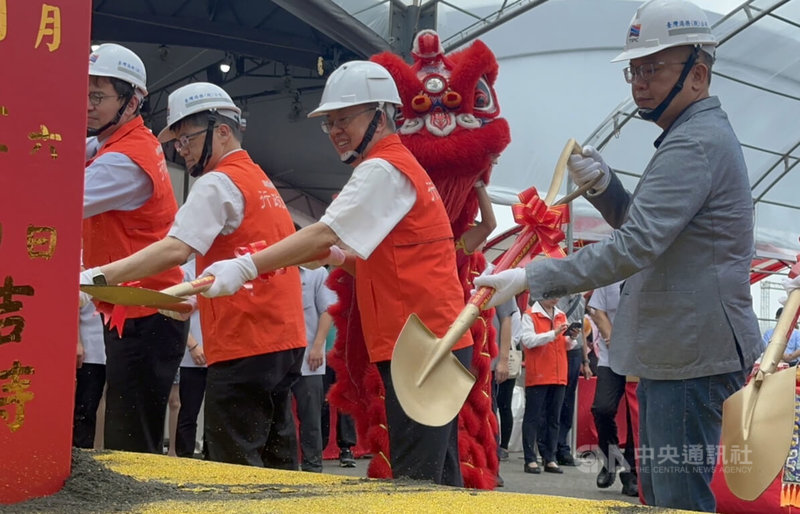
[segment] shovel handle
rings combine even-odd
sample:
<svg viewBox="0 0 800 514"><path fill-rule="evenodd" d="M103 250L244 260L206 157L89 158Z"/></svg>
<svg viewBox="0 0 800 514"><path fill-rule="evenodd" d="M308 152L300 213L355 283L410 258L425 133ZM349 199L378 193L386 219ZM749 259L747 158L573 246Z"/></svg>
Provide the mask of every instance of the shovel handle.
<svg viewBox="0 0 800 514"><path fill-rule="evenodd" d="M519 234L514 243L503 255L492 273L498 273L505 270L514 268L533 251L534 247L539 243L538 237L531 227L525 226ZM582 147L573 139L569 139L560 156L556 165L555 175L562 175L570 155L582 153ZM481 287L476 292L469 300L468 304L476 306L479 310L491 299L495 292L495 288ZM602 177L598 176L590 182L582 186L551 205L562 205L570 202L593 187ZM545 201L549 207L552 200L548 192L548 197Z"/></svg>
<svg viewBox="0 0 800 514"><path fill-rule="evenodd" d="M207 290L214 283L214 278L212 275L208 275L189 282L183 282L162 290L161 290L162 293L176 296L187 296L197 294Z"/></svg>
<svg viewBox="0 0 800 514"><path fill-rule="evenodd" d="M794 290L789 294L784 306L783 311L774 330L771 338L762 358L757 375L764 376L764 375L774 373L778 365L784 354L787 344L788 337L796 323L800 312L800 290Z"/></svg>
<svg viewBox="0 0 800 514"><path fill-rule="evenodd" d="M416 383L417 387L421 386L433 368L450 352L452 348L470 328L480 314L482 306L491 299L495 292L495 288L481 287L472 296L456 319L445 334L438 342L433 353L426 363ZM526 226L520 233L512 246L503 255L495 268L494 273L515 267L532 251L539 242L537 234L531 227ZM582 153L582 148L574 139L570 138L561 153L556 165L553 182L550 186L545 202L549 207L560 185L569 156L573 154L578 154ZM561 199L555 205L567 203L595 185L590 183Z"/></svg>

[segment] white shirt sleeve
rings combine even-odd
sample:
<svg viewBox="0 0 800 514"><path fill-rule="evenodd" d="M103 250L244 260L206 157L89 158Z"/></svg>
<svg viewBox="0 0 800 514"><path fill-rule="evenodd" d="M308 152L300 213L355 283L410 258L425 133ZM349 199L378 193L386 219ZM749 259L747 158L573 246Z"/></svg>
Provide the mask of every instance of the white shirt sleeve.
<svg viewBox="0 0 800 514"><path fill-rule="evenodd" d="M153 193L153 185L149 176L125 154L116 152L109 152L100 156L85 168L84 197L84 208L83 217L87 218L104 212L116 210L125 211L132 211L142 206L149 200ZM95 148L87 146L87 153Z"/></svg>
<svg viewBox="0 0 800 514"><path fill-rule="evenodd" d="M341 241L363 259L367 259L374 250L411 209L416 201L416 192L412 183L405 175L385 160L374 158L365 161L358 165L340 193L329 206L320 221L330 227Z"/></svg>
<svg viewBox="0 0 800 514"><path fill-rule="evenodd" d="M521 318L521 343L526 348L532 348L544 345L553 341L556 335L554 329L540 334L535 332L533 322L530 315L524 314Z"/></svg>
<svg viewBox="0 0 800 514"><path fill-rule="evenodd" d="M521 315L519 310L515 309L511 317L512 343L513 348L518 349L521 338L522 331L521 322Z"/></svg>
<svg viewBox="0 0 800 514"><path fill-rule="evenodd" d="M244 216L244 198L240 190L227 175L219 172L208 172L200 177L194 184L184 204L178 211L173 225L168 234L185 243L202 255L206 253L218 235L228 235L240 226Z"/></svg>

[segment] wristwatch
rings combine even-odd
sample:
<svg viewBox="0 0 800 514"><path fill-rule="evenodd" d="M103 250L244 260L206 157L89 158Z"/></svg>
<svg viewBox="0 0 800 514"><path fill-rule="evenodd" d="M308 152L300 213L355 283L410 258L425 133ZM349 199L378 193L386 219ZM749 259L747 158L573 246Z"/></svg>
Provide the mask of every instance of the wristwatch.
<svg viewBox="0 0 800 514"><path fill-rule="evenodd" d="M93 285L108 285L105 277L99 267L95 269L92 275L92 281Z"/></svg>

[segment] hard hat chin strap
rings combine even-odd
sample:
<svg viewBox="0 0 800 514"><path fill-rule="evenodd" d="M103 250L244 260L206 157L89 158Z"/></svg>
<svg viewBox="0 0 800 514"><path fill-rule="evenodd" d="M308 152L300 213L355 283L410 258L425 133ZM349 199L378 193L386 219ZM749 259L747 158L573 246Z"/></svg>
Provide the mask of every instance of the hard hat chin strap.
<svg viewBox="0 0 800 514"><path fill-rule="evenodd" d="M376 110L370 123L365 132L360 144L353 150L346 152L340 156L341 161L346 164L350 164L360 157L362 152L364 151L374 136L382 111L382 103Z"/></svg>
<svg viewBox="0 0 800 514"><path fill-rule="evenodd" d="M647 121L657 122L658 120L674 98L683 88L685 80L696 61L699 54L699 45L695 45L692 52L685 63L684 67L678 80L666 98L654 109L648 109L642 108L637 111L641 118Z"/></svg>
<svg viewBox="0 0 800 514"><path fill-rule="evenodd" d="M122 105L112 120L107 123L99 128L93 129L87 127L87 137L92 137L97 136L103 132L110 127L117 124L120 120L133 96L133 90L130 94L126 94Z"/></svg>
<svg viewBox="0 0 800 514"><path fill-rule="evenodd" d="M208 125L206 131L202 152L198 161L189 171L190 175L193 177L199 177L204 171L212 152L211 149L213 138L213 130L216 124L216 117L210 114L208 115Z"/></svg>

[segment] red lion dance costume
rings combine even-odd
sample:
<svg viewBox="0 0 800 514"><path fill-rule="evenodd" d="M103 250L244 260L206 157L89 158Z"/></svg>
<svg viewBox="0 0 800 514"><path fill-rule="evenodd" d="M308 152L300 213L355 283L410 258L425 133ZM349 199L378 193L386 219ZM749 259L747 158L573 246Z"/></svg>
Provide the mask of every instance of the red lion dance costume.
<svg viewBox="0 0 800 514"><path fill-rule="evenodd" d="M371 59L384 66L394 77L403 105L397 130L403 142L427 171L440 193L449 217L455 241L459 241L478 213L478 202L473 188L478 180L488 181L493 161L510 142L510 130L507 121L499 117L499 108L493 86L497 76L498 64L492 52L480 41L475 41L469 48L445 56L438 35L426 29L416 36L412 53L415 63L410 66L397 55L383 52ZM335 270L327 283L339 295L339 303L331 309L337 329L337 338L328 360L338 376L329 396L331 404L354 417L361 446L365 443L374 457L368 467L368 476L374 478L391 478L382 383L376 367L369 363L354 295L353 278L342 270ZM459 450L465 487L488 489L495 488L498 467L496 435L498 427L491 405L491 358L498 354L491 320L495 310L484 311L472 328L474 342L472 368L477 380L459 416ZM463 250L457 250L458 269L466 300L470 295L472 278L485 269L486 261L482 253L465 254Z"/></svg>

